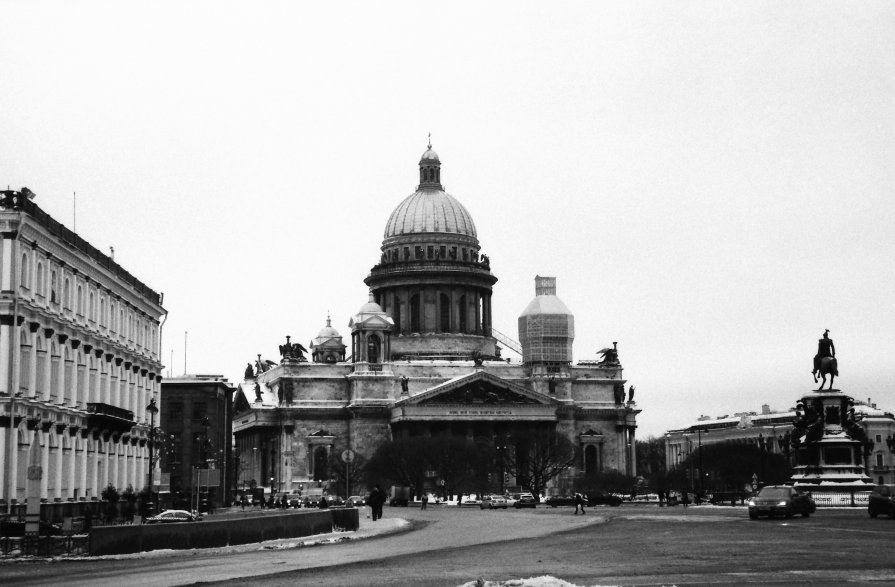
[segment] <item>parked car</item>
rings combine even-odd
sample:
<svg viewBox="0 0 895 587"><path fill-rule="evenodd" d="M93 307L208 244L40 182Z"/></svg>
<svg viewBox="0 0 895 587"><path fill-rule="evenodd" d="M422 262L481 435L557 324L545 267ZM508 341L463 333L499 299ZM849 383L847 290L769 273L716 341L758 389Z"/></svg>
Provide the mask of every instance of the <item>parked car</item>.
<svg viewBox="0 0 895 587"><path fill-rule="evenodd" d="M482 501L476 498L468 497L459 502L460 507L477 507L481 506Z"/></svg>
<svg viewBox="0 0 895 587"><path fill-rule="evenodd" d="M517 493L512 495L513 501L513 507L517 509L526 508L536 508L537 502L534 497L531 493Z"/></svg>
<svg viewBox="0 0 895 587"><path fill-rule="evenodd" d="M489 509L507 509L508 507L507 500L503 496L491 494L493 495L485 495L480 502L480 509L485 509L486 507Z"/></svg>
<svg viewBox="0 0 895 587"><path fill-rule="evenodd" d="M890 518L895 518L895 485L877 485L870 494L868 504L868 512L870 517L874 518L881 513L886 515Z"/></svg>
<svg viewBox="0 0 895 587"><path fill-rule="evenodd" d="M603 505L608 505L614 507L619 507L622 503L622 498L616 495L603 493L593 493L586 496L586 502L588 506Z"/></svg>
<svg viewBox="0 0 895 587"><path fill-rule="evenodd" d="M757 519L761 514L772 518L779 513L789 519L797 513L807 517L816 510L816 505L810 494L791 486L766 486L748 501L748 510L750 519Z"/></svg>
<svg viewBox="0 0 895 587"><path fill-rule="evenodd" d="M575 505L575 496L550 496L545 500L545 504L551 507L564 506Z"/></svg>
<svg viewBox="0 0 895 587"><path fill-rule="evenodd" d="M202 515L197 513L192 513L185 510L167 510L157 515L147 518L143 523L148 524L171 523L201 521L202 519Z"/></svg>

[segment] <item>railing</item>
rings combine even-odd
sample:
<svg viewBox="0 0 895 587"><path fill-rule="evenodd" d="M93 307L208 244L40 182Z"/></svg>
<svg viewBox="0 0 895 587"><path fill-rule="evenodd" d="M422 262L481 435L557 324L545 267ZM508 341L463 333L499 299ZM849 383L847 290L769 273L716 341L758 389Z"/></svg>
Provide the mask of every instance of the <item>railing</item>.
<svg viewBox="0 0 895 587"><path fill-rule="evenodd" d="M87 403L87 413L102 416L108 416L132 422L134 421L134 412L115 406L103 403Z"/></svg>
<svg viewBox="0 0 895 587"><path fill-rule="evenodd" d="M523 355L521 344L498 330L492 326L491 331L491 335L509 349L521 356Z"/></svg>
<svg viewBox="0 0 895 587"><path fill-rule="evenodd" d="M830 492L811 491L812 495L817 507L866 507L869 501L870 491L864 490L856 490L854 491Z"/></svg>

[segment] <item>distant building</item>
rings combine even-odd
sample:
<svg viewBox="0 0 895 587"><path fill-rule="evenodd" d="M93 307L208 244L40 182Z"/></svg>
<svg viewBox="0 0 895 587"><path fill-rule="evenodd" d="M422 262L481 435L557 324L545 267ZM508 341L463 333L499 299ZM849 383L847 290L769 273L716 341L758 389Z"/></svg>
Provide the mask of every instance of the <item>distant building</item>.
<svg viewBox="0 0 895 587"><path fill-rule="evenodd" d="M311 345L310 360L290 340L280 347L281 363L259 360L248 368L235 398L234 432L240 465L239 482L289 492L332 480L332 459L347 449L368 460L385 441L402 438L453 436L492 446L512 447L523 463L529 449L524 436L538 431L557 432L573 443L580 456L572 468L552 483L550 491L569 491L575 479L587 473L618 471L632 476L636 470L634 446L637 408L631 395L627 400L622 366L616 348L606 349L603 358L573 362L574 316L556 294L556 278L536 276L535 296L518 318L519 342L515 342L492 327L492 288L497 281L487 255L482 254L475 224L466 208L442 187L440 157L429 147L419 161L420 182L416 190L397 205L388 217L377 261L364 280L370 291L369 298L347 322L350 333L350 351L329 320ZM521 479L509 478L495 468L491 479L506 479L508 485L521 484ZM442 486L434 471L425 482L430 491ZM514 350L522 361L508 362L500 351Z"/></svg>
<svg viewBox="0 0 895 587"><path fill-rule="evenodd" d="M235 388L221 375L185 375L166 379L161 384L161 412L160 425L162 438L160 443L162 480L167 480L172 499L177 496L193 498L204 493L217 508L229 504L232 496L235 466L232 453L232 396ZM200 469L213 471L213 473L199 473Z"/></svg>
<svg viewBox="0 0 895 587"><path fill-rule="evenodd" d="M688 427L668 431L665 435L666 457L666 469L671 470L680 466L692 452L703 446L724 442L750 443L765 449L768 453L787 454L786 434L792 431L796 415L795 411L775 412L766 403L760 412L743 412L716 418L702 416ZM883 411L868 399L868 402L855 401L855 414L862 418L861 423L869 439L875 443L873 449L865 464L865 470L875 483L895 483L895 416L890 412Z"/></svg>
<svg viewBox="0 0 895 587"><path fill-rule="evenodd" d="M161 318L165 316L161 295L149 288L110 258L44 212L32 200L33 194L24 188L20 191L0 191L0 463L0 500L8 507L25 498L29 449L39 443L42 474L40 498L52 501L96 500L108 484L123 490L130 486L139 492L148 482L149 456L148 445L151 417L146 408L158 395L162 366L159 360Z"/></svg>

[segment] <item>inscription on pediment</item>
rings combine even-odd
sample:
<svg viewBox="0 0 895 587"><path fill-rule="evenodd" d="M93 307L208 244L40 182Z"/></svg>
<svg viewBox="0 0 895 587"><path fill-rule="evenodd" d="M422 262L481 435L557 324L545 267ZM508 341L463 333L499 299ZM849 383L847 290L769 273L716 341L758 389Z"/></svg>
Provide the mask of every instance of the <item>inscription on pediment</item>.
<svg viewBox="0 0 895 587"><path fill-rule="evenodd" d="M453 390L448 391L421 402L419 404L458 404L481 405L505 405L540 404L536 400L515 392L479 381L477 381Z"/></svg>

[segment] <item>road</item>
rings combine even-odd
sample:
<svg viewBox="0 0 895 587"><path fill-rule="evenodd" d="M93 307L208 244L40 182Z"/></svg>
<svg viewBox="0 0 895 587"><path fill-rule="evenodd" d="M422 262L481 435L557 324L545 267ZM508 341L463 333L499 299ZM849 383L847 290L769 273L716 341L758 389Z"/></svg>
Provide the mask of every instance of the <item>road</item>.
<svg viewBox="0 0 895 587"><path fill-rule="evenodd" d="M398 515L412 522L413 530L369 539L288 550L250 550L208 553L201 551L105 560L88 560L0 566L3 584L50 585L95 585L138 581L142 585L176 585L200 583L337 586L350 585L456 586L479 577L498 581L549 574L579 585L696 585L700 584L803 585L865 585L895 582L895 521L884 518L871 520L863 510L822 510L806 520L802 518L749 521L744 508L624 506L617 508L593 508L584 516L574 516L571 508L495 511L431 507L426 511L387 507L385 524ZM374 523L366 518L362 520L362 531Z"/></svg>

